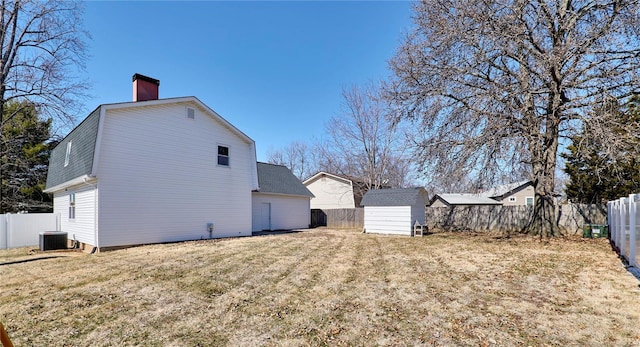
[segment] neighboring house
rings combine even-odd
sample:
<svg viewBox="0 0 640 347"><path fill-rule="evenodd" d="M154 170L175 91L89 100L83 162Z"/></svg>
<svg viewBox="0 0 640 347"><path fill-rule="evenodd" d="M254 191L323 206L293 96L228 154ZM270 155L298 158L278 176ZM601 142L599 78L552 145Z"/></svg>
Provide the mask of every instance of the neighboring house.
<svg viewBox="0 0 640 347"><path fill-rule="evenodd" d="M479 205L527 206L533 206L535 193L533 186L531 181L523 181L519 182L498 186L479 193L469 193L439 194L435 195L429 202L429 207L447 207L456 206Z"/></svg>
<svg viewBox="0 0 640 347"><path fill-rule="evenodd" d="M100 105L61 141L51 154L45 192L54 194L54 213L61 214L61 230L68 232L69 239L78 241L85 247L108 248L131 245L198 239L251 235L252 219L252 191L259 189L254 141L194 96L158 100L159 81L137 74L133 78L134 102Z"/></svg>
<svg viewBox="0 0 640 347"><path fill-rule="evenodd" d="M354 183L351 179L332 174L325 172L320 172L305 180L303 183L315 197L311 199L311 209L338 209L359 207L362 194L359 196L354 195Z"/></svg>
<svg viewBox="0 0 640 347"><path fill-rule="evenodd" d="M424 188L419 187L417 188L408 188L386 189L369 190L364 196L361 203L364 208L364 228L366 233L391 234L395 234L411 236L413 233L413 227L416 221L420 224L425 224L425 206L427 199L427 194Z"/></svg>
<svg viewBox="0 0 640 347"><path fill-rule="evenodd" d="M252 231L308 228L310 224L310 200L314 196L290 170L284 166L258 162L257 166L259 190L252 192Z"/></svg>
<svg viewBox="0 0 640 347"><path fill-rule="evenodd" d="M522 181L495 187L486 191L481 192L479 195L483 197L487 197L501 202L503 206L534 206L535 193L532 181Z"/></svg>
<svg viewBox="0 0 640 347"><path fill-rule="evenodd" d="M502 205L502 203L493 199L486 197L481 196L477 194L466 194L438 194L433 197L432 198L429 203L429 207L448 207L457 206L480 205Z"/></svg>

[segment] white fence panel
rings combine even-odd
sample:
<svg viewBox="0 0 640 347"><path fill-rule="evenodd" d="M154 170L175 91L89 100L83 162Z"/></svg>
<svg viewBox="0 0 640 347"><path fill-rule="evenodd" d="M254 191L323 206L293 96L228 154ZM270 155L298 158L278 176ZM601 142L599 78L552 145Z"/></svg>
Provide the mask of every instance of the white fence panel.
<svg viewBox="0 0 640 347"><path fill-rule="evenodd" d="M47 213L39 214L12 214L0 215L0 249L14 248L21 247L39 245L39 233L45 231L55 231L60 230L59 218L59 214Z"/></svg>
<svg viewBox="0 0 640 347"><path fill-rule="evenodd" d="M621 198L617 200L608 202L608 215L610 238L617 248L622 256L628 261L631 266L637 266L640 262L637 250L640 240L637 233L640 232L640 198L640 194L630 194L629 197Z"/></svg>

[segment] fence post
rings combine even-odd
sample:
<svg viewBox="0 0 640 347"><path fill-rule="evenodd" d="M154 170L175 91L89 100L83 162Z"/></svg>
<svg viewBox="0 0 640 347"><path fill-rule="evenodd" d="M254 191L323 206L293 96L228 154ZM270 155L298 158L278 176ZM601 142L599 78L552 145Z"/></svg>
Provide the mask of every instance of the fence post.
<svg viewBox="0 0 640 347"><path fill-rule="evenodd" d="M640 194L630 194L629 197L629 211L630 215L629 217L630 225L629 230L630 234L629 241L629 257L628 261L631 266L636 266L636 231L637 233L636 208L637 210L636 201L640 198Z"/></svg>
<svg viewBox="0 0 640 347"><path fill-rule="evenodd" d="M607 204L607 221L609 232L609 239L613 241L614 233L614 223L612 222L613 202L614 201L608 201Z"/></svg>
<svg viewBox="0 0 640 347"><path fill-rule="evenodd" d="M7 238L8 236L6 228L3 222L3 219L4 215L0 214L0 249L8 249L8 245Z"/></svg>
<svg viewBox="0 0 640 347"><path fill-rule="evenodd" d="M619 218L618 225L618 237L617 244L620 250L620 254L622 255L623 253L623 249L624 245L623 241L625 232L625 227L624 212L625 204L623 198L619 198L618 213L618 220Z"/></svg>
<svg viewBox="0 0 640 347"><path fill-rule="evenodd" d="M10 219L10 213L7 213L3 215L3 222L6 232L7 238L6 236L7 248L12 248L12 233Z"/></svg>

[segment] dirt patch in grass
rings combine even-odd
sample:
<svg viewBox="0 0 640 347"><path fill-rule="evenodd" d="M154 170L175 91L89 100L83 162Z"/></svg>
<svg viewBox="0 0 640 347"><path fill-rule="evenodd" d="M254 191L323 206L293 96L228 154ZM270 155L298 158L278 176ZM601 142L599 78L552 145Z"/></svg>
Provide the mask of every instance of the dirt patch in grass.
<svg viewBox="0 0 640 347"><path fill-rule="evenodd" d="M145 246L86 256L64 257L0 266L0 318L16 346L187 346L412 345L524 346L561 345L590 346L640 344L640 290L637 279L627 272L605 239L565 239L545 241L523 237L505 238L495 234L439 233L420 238L371 235L352 231L318 229L293 234ZM20 258L19 250L0 251L0 262Z"/></svg>

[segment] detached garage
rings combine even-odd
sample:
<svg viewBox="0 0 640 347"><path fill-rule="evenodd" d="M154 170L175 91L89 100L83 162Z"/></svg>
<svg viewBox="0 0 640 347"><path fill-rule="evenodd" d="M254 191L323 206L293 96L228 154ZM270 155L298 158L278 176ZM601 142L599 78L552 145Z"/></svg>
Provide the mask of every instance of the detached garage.
<svg viewBox="0 0 640 347"><path fill-rule="evenodd" d="M389 234L394 234L412 236L414 223L425 224L425 208L427 200L427 194L425 189L421 187L414 188L384 189L369 190L364 196L361 203L364 208L364 228L366 233Z"/></svg>
<svg viewBox="0 0 640 347"><path fill-rule="evenodd" d="M284 166L257 162L257 172L259 189L252 192L252 231L275 230L284 230L308 228L310 224L310 200L314 196L290 170Z"/></svg>

